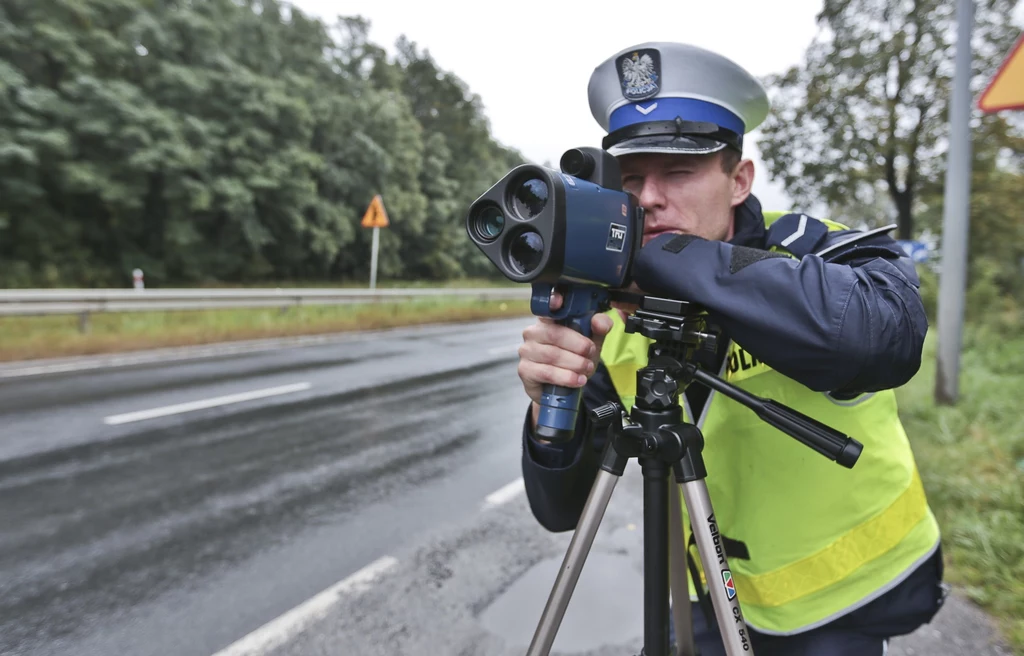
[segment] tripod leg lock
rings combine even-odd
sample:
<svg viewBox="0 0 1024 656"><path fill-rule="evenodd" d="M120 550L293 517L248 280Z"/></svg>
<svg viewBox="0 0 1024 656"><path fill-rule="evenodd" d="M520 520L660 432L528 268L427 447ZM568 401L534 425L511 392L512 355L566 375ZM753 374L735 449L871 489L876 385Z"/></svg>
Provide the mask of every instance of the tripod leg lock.
<svg viewBox="0 0 1024 656"><path fill-rule="evenodd" d="M677 482L681 484L706 478L707 472L702 455L704 440L702 433L694 424L681 424L670 426L663 426L658 430L659 435L666 434L672 435L671 439L681 445L682 454L674 460L674 466Z"/></svg>
<svg viewBox="0 0 1024 656"><path fill-rule="evenodd" d="M672 427L663 427L653 434L647 434L644 438L642 445L643 454L670 463L677 461L684 456L686 448L682 437L679 431L672 430Z"/></svg>

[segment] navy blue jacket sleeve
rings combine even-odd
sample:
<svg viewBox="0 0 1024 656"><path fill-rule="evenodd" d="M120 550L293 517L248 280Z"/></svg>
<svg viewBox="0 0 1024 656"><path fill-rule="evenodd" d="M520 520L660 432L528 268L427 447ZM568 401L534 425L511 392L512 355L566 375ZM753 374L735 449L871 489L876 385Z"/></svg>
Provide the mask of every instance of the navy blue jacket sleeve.
<svg viewBox="0 0 1024 656"><path fill-rule="evenodd" d="M918 289L919 283L913 264L891 238L876 236L856 246L838 249L824 258L810 253L797 259L763 250L681 235L660 235L639 251L633 270L636 283L647 293L696 302L706 308L710 318L721 326L731 339L772 368L816 391L841 392L844 396L896 387L905 383L919 370L927 320ZM823 236L813 252L850 238L853 233L846 231Z"/></svg>
<svg viewBox="0 0 1024 656"><path fill-rule="evenodd" d="M592 430L587 411L617 398L611 379L604 366L600 365L584 387L580 411L573 440L564 444L544 444L537 441L530 428L530 410L528 406L523 429L522 467L525 489L531 510L540 524L552 532L568 531L575 528L597 473L605 440L604 432Z"/></svg>

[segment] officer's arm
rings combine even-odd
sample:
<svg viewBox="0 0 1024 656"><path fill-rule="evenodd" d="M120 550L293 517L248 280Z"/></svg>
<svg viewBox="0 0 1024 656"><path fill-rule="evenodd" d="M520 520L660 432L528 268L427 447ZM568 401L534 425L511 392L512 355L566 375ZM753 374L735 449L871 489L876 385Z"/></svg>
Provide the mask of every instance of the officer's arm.
<svg viewBox="0 0 1024 656"><path fill-rule="evenodd" d="M525 488L532 512L541 525L554 532L571 530L575 528L596 475L605 440L603 431L593 432L588 416L588 410L617 398L610 377L602 363L583 388L582 400L573 440L564 444L551 444L539 442L532 433L529 407L524 421L522 466Z"/></svg>
<svg viewBox="0 0 1024 656"><path fill-rule="evenodd" d="M649 242L638 255L634 268L635 281L646 293L687 300L703 305L714 320L747 351L776 370L814 390L836 392L848 395L896 387L907 382L918 371L927 323L913 264L889 237L872 237L868 242L820 257L811 253L798 260L775 253L682 235L662 235ZM815 253L832 242L851 236L849 232L829 235L816 245Z"/></svg>

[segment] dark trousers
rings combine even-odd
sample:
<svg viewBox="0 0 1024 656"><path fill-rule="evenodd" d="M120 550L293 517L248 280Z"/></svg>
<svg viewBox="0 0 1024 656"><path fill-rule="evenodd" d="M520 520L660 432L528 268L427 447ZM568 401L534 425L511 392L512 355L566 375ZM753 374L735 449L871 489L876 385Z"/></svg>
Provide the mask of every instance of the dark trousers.
<svg viewBox="0 0 1024 656"><path fill-rule="evenodd" d="M749 630L751 645L755 656L884 656L889 638L910 633L931 620L940 608L945 597L946 590L942 583L943 565L941 548L898 585L869 603L820 627L791 636L775 636ZM701 656L725 656L724 647L714 617L709 625L699 604L692 603L694 639Z"/></svg>

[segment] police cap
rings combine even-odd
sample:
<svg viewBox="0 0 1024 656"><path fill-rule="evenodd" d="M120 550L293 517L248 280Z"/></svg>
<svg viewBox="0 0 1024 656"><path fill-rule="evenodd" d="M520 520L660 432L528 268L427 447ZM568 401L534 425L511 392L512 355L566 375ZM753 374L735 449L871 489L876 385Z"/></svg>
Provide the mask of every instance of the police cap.
<svg viewBox="0 0 1024 656"><path fill-rule="evenodd" d="M730 147L742 153L743 135L759 126L769 112L769 102L764 88L752 75L724 56L692 45L666 42L647 42L621 51L598 66L591 76L588 88L590 110L607 134L601 146L615 156L633 153L712 153Z"/></svg>

